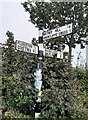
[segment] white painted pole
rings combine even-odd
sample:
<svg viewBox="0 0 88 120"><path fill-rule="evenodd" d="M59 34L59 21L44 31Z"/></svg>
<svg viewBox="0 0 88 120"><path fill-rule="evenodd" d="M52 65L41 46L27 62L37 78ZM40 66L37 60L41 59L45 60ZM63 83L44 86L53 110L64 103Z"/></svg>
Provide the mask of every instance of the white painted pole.
<svg viewBox="0 0 88 120"><path fill-rule="evenodd" d="M41 92L42 82L42 68L40 67L42 67L41 63L38 63L37 66L36 75L35 86L39 91L38 95L38 99L36 101L35 114L35 118L39 118L39 117L41 110L41 98L42 90ZM43 59L43 28L42 21L40 21L39 32L38 45L38 59L41 60Z"/></svg>

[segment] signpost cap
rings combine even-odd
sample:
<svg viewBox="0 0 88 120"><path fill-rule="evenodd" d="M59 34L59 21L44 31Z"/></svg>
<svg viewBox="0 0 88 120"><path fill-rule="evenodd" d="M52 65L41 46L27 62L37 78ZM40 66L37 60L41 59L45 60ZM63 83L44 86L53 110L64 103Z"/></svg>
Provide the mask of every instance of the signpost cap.
<svg viewBox="0 0 88 120"><path fill-rule="evenodd" d="M42 18L39 22L39 26L42 27L43 27L43 22Z"/></svg>

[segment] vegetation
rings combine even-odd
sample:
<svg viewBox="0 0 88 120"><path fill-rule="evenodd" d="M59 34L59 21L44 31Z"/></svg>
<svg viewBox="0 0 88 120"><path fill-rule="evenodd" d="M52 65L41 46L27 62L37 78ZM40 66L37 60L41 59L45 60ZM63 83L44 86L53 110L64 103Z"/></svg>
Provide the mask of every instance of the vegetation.
<svg viewBox="0 0 88 120"><path fill-rule="evenodd" d="M43 65L43 73L42 71L43 76L42 81L43 81L42 90L41 114L40 116L41 118L42 119L50 118L55 119L62 119L60 120L67 119L80 119L87 120L88 118L88 78L86 75L86 71L78 68L72 68L71 63L72 47L73 49L74 45L79 44L84 48L82 42L81 37L85 36L87 31L86 26L87 26L86 17L88 17L88 15L85 17L83 17L84 10L85 11L87 15L87 3L35 3L35 5L31 3L25 2L23 5L26 11L30 13L30 21L38 27L39 25L39 21L41 18L44 22L43 23L44 29L51 29L56 27L57 25L62 26L66 24L73 23L73 32L71 35L67 35L63 37L57 38L53 40L49 41L45 41L44 45L48 47L48 48L60 50L64 49L65 45L68 45L69 49L69 55L68 62L64 59L60 60L55 57L51 58L44 57L42 61L41 61ZM30 119L35 117L35 109L38 90L35 89L34 84L34 72L36 68L39 61L37 58L37 55L35 55L15 50L15 47L14 36L12 32L7 31L6 35L8 36L7 41L5 47L3 47L2 58L3 62L2 69L3 74L2 75L2 82L3 86L2 93L2 103L3 115L2 117L7 119L18 118L26 118ZM36 39L32 39L32 43L36 45L37 43ZM55 48L55 45L57 45L57 48ZM63 48L60 47L63 46Z"/></svg>
<svg viewBox="0 0 88 120"><path fill-rule="evenodd" d="M43 61L43 72L42 99L41 118L59 118L63 119L68 118L82 118L87 117L88 99L88 86L87 82L86 74L85 70L77 69L79 68L75 69L72 70L73 74L73 79L69 80L68 76L69 74L67 68L68 70L68 64L62 60L58 60L57 58L50 58L44 57L42 63ZM6 45L8 46L3 48L3 74L2 78L3 84L3 91L2 89L3 95L3 102L2 106L3 112L3 118L17 118L34 118L36 100L37 96L37 91L34 86L34 77L33 75L38 61L36 55L32 55L28 53L17 51L15 50L14 45L14 38L12 33L8 31L7 34L6 32L8 39ZM14 63L12 62L14 59ZM10 71L10 72L7 71L11 70ZM15 57L10 57L13 56Z"/></svg>
<svg viewBox="0 0 88 120"><path fill-rule="evenodd" d="M33 114L32 109L34 112L34 108L35 94L34 81L33 72L34 72L33 68L37 67L36 66L35 62L33 60L34 58L35 57L28 54L22 52L16 51L14 46L13 48L14 38L12 33L8 31L7 33L8 39L6 45L8 47L4 48L3 49L3 77L2 75L3 87L2 93L3 95L3 102L4 106L3 111L7 111L11 109L15 108L21 112L27 114ZM22 107L23 105L24 107L24 108ZM13 53L12 51L13 49ZM27 102L28 104L26 104ZM29 106L27 105L29 104Z"/></svg>

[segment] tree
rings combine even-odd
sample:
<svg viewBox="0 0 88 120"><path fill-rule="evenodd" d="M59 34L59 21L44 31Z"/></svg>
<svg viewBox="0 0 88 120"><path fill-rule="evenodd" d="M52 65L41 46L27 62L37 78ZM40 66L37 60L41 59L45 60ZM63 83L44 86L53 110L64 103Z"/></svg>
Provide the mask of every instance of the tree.
<svg viewBox="0 0 88 120"><path fill-rule="evenodd" d="M2 50L3 55L2 57L3 65L3 69L4 67L3 71L4 75L11 76L13 75L15 62L15 50L14 41L14 37L12 32L7 31L7 33L6 34L8 38L6 43L4 47L3 48L3 52Z"/></svg>
<svg viewBox="0 0 88 120"><path fill-rule="evenodd" d="M81 40L81 38L86 36L86 32L87 30L86 25L87 27L87 20L86 22L87 17L83 14L85 14L85 10L87 7L87 3L85 6L85 3L81 2L52 2L48 3L44 2L35 2L37 3L29 2L28 2L21 3L25 9L25 11L29 13L30 15L30 21L37 27L39 27L39 22L42 18L43 22L43 25L44 29L49 29L56 28L58 26L64 26L64 25L72 23L73 29L72 33L63 37L57 38L56 38L53 40L46 41L46 45L51 46L49 47L54 48L54 44L55 45L59 46L56 48L59 49L60 47L60 43L62 43L62 42L67 45L68 45L69 51L69 56L68 60L69 64L69 73L71 70L71 60L72 52L72 48L75 48L76 44L80 44L82 49L83 48L84 48L83 44L83 40ZM51 43L50 45L48 44ZM87 12L86 13L87 15Z"/></svg>
<svg viewBox="0 0 88 120"><path fill-rule="evenodd" d="M88 119L88 115L87 117L88 111L88 78L86 76L86 70L85 69L75 68L74 71L74 73L77 77L77 81L80 89L78 93L77 106L79 110L80 108L80 112L81 110L83 117L84 115L84 118Z"/></svg>
<svg viewBox="0 0 88 120"><path fill-rule="evenodd" d="M22 51L16 51L15 48L14 36L12 32L7 31L6 35L7 35L8 38L6 42L5 47L3 47L3 51L2 60L3 60L2 71L3 73L2 78L3 90L2 88L3 101L4 109L3 107L3 112L7 111L8 110L15 109L22 113L27 115L27 114L33 117L34 117L34 109L36 97L37 97L36 94L37 91L35 90L34 83L34 75L33 77L34 72L34 68L36 68L36 64L37 58L36 60L36 55L32 55L24 52Z"/></svg>

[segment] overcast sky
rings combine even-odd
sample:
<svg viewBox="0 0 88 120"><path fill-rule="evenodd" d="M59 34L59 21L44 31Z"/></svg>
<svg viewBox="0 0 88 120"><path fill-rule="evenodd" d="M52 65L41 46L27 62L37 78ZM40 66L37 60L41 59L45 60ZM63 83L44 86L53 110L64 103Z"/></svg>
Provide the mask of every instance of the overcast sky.
<svg viewBox="0 0 88 120"><path fill-rule="evenodd" d="M37 38L38 36L38 29L34 27L34 25L32 23L28 22L28 20L29 18L27 13L25 12L23 7L20 2L2 2L1 4L2 14L1 12L2 17L1 15L2 25L1 27L2 31L2 35L0 35L1 36L2 36L0 40L0 42L4 42L6 39L6 33L8 29L9 31L13 32L15 39L16 41L16 39L21 40L27 42L31 42L32 38L35 37Z"/></svg>
<svg viewBox="0 0 88 120"><path fill-rule="evenodd" d="M21 1L26 1L24 0L19 0L19 3L17 0L13 0L14 1L12 2L11 2L12 0L2 0L0 2L0 19L1 17L0 21L1 25L0 23L0 42L4 43L5 42L7 38L6 39L6 34L7 30L11 31L14 35L15 40L19 40L24 41L30 43L31 43L32 38L34 37L38 39L38 29L36 28L35 27L32 23L28 22L29 17L28 13L26 13L22 5L21 6ZM77 63L77 57L79 52L81 51L81 55L80 60L81 58L82 63L85 63L85 59L86 57L85 52L85 48L84 50L80 50L80 48L78 45L74 51L73 49L73 55L75 56L73 61L74 65L74 67Z"/></svg>

